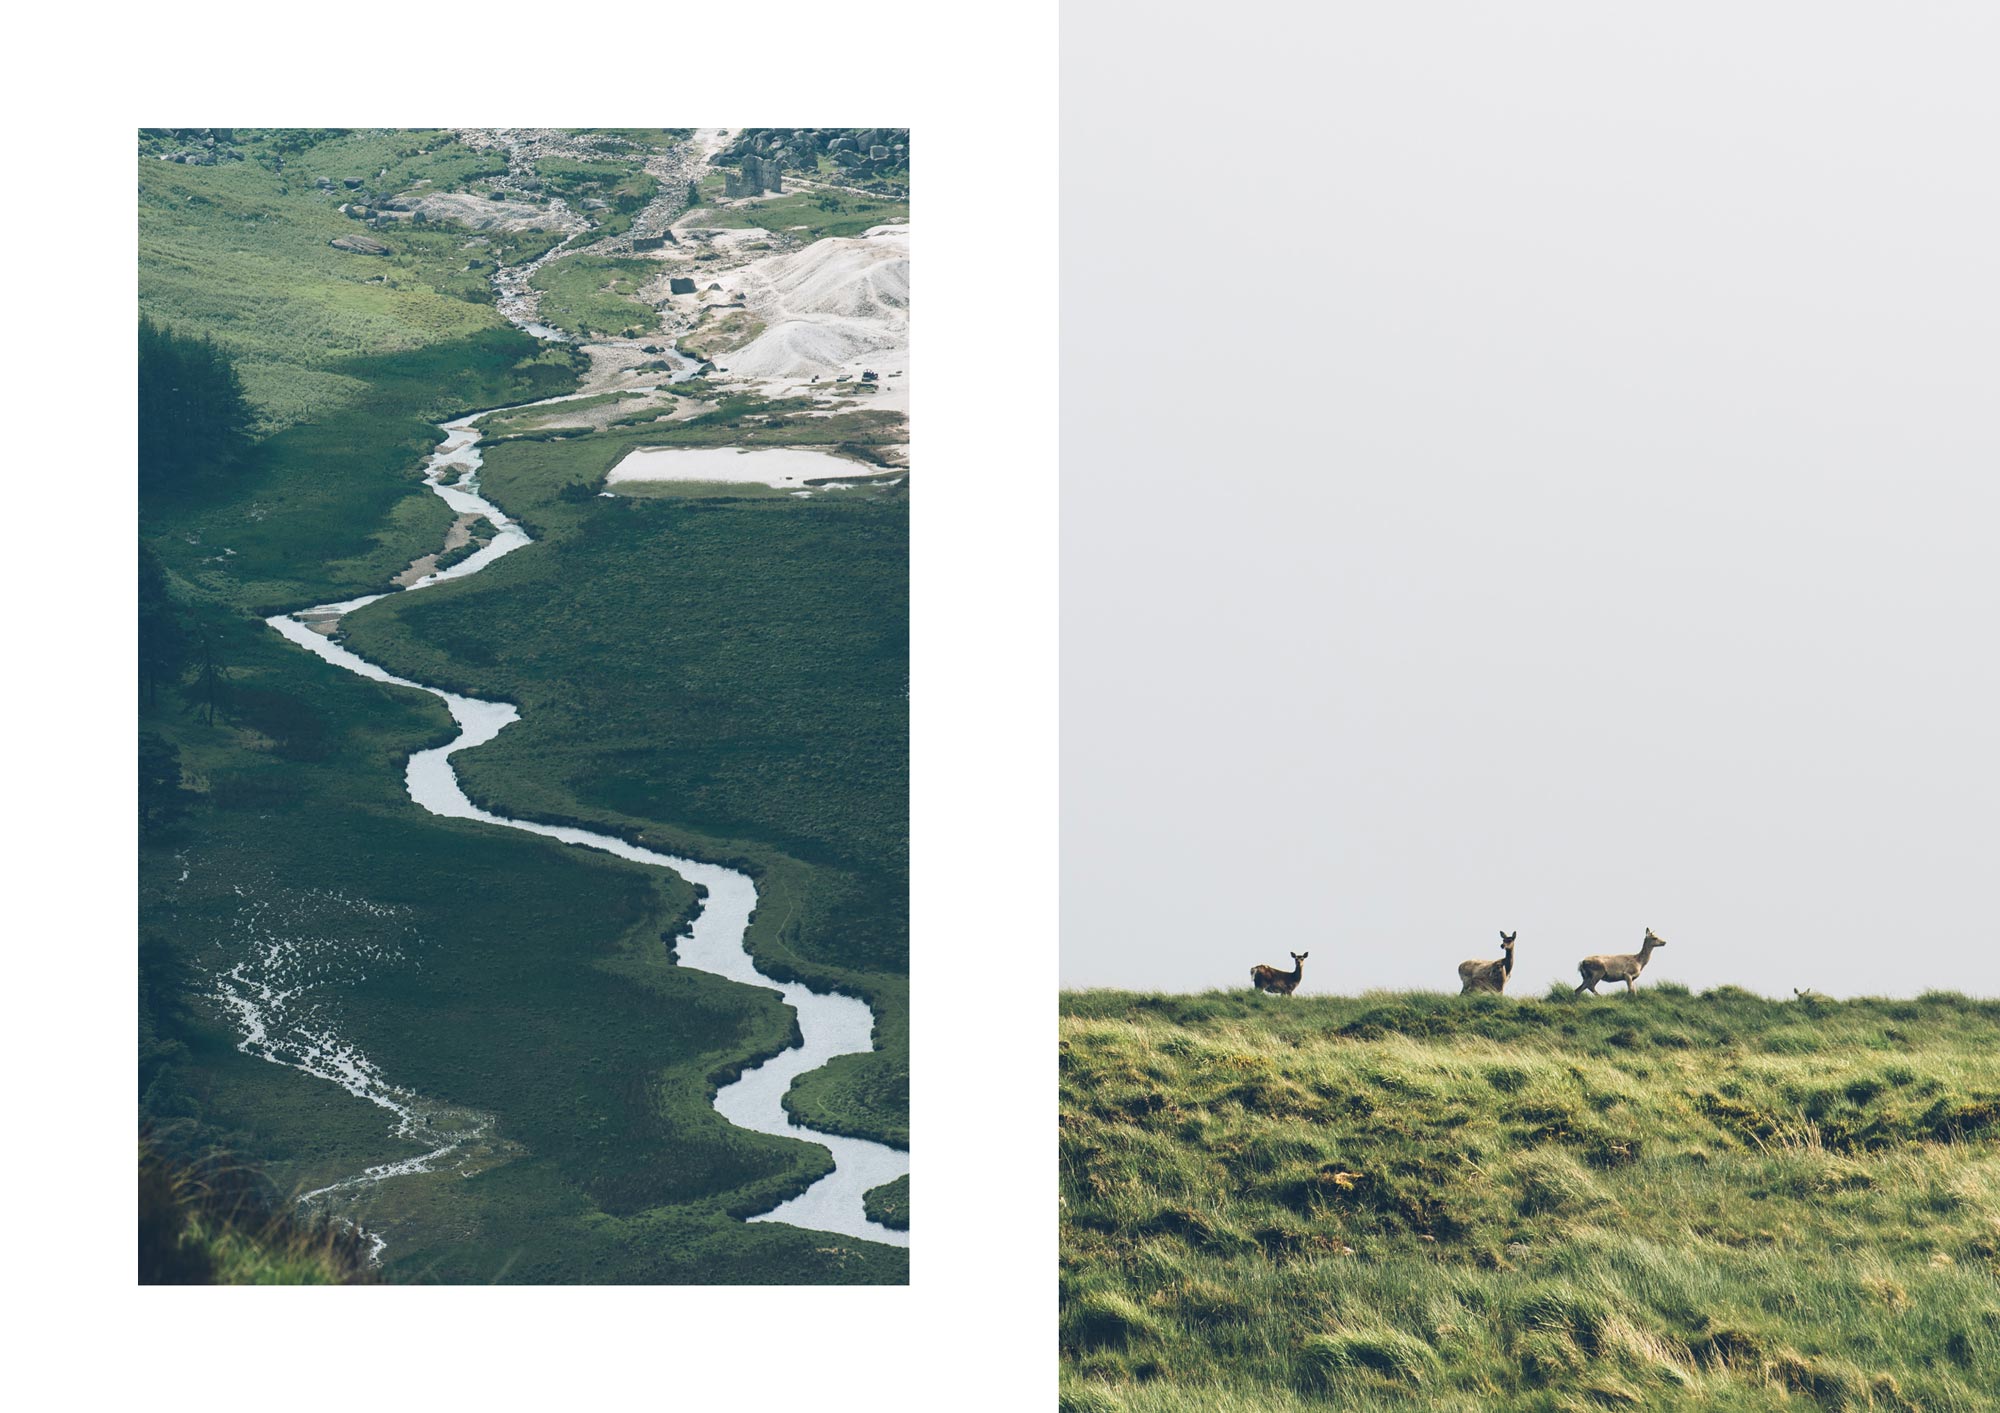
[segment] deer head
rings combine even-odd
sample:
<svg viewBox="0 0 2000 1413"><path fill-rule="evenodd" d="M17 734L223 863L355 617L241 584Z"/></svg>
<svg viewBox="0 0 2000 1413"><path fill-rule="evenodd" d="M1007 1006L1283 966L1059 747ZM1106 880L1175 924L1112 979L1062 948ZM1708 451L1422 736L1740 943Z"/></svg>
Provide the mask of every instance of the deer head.
<svg viewBox="0 0 2000 1413"><path fill-rule="evenodd" d="M1500 933L1502 950L1511 952L1514 947L1517 933L1510 933L1503 930Z"/></svg>

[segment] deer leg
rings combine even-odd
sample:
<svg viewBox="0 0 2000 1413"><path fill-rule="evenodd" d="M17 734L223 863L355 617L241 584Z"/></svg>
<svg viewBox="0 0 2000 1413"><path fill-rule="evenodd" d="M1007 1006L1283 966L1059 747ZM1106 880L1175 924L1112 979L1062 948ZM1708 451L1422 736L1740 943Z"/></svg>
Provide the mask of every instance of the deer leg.
<svg viewBox="0 0 2000 1413"><path fill-rule="evenodd" d="M1635 979L1627 977L1626 982L1628 989L1628 994L1636 994L1636 990Z"/></svg>

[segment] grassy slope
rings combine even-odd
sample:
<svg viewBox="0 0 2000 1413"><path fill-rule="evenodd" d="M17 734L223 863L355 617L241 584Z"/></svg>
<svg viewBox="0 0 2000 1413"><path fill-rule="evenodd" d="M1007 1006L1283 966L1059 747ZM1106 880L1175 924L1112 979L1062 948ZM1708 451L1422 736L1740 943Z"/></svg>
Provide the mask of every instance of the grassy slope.
<svg viewBox="0 0 2000 1413"><path fill-rule="evenodd" d="M387 258L339 252L329 240L364 230L335 209L352 194L340 179L365 176L384 193L426 176L441 190L458 174L491 163L436 134L351 134L281 158L271 141L240 135L253 159L200 168L138 158L140 308L181 332L210 334L237 359L265 436L252 466L231 484L145 505L141 528L176 574L217 600L262 612L371 591L415 556L435 548L452 516L419 482L416 463L435 439L434 420L469 407L552 394L575 385L569 353L544 347L509 327L492 306L484 272L466 271L465 233L406 227L371 234L393 249ZM336 182L332 193L311 184L320 175Z"/></svg>
<svg viewBox="0 0 2000 1413"><path fill-rule="evenodd" d="M757 228L788 234L805 244L827 237L856 237L871 227L910 219L908 201L833 192L830 206L821 206L821 193L787 193L703 208L691 224L705 228ZM718 172L704 177L701 184L704 196L721 197L723 180Z"/></svg>
<svg viewBox="0 0 2000 1413"><path fill-rule="evenodd" d="M1986 1409L2000 1382L2000 1004L1940 994L1909 1002L1775 1003L1727 989L1696 995L1665 985L1602 1000L1470 998L1425 994L1312 999L1072 993L1062 1004L1062 1362L1066 1408L1552 1410L1626 1406L1654 1409Z"/></svg>
<svg viewBox="0 0 2000 1413"><path fill-rule="evenodd" d="M787 1102L813 1126L907 1145L907 503L902 489L870 487L804 502L784 497L560 500L563 485L595 482L629 445L770 442L869 435L874 417L810 418L780 429L751 414L722 412L687 424L614 430L569 441L503 443L490 450L482 482L498 504L534 527L544 542L469 580L372 606L347 622L355 649L405 675L520 703L525 720L460 765L469 792L546 819L586 819L642 832L649 842L702 857L740 862L756 875L761 898L750 942L763 970L868 997L878 1016L875 1053L842 1057L800 1079Z"/></svg>
<svg viewBox="0 0 2000 1413"><path fill-rule="evenodd" d="M217 726L202 725L170 691L139 723L178 744L196 804L188 820L142 845L142 1115L169 1148L223 1145L266 1167L280 1188L306 1188L407 1153L382 1112L319 1080L245 1056L206 995L210 975L245 955L248 929L279 927L306 952L336 960L372 948L392 961L332 980L315 997L398 1083L493 1116L502 1144L530 1155L479 1173L384 1188L380 1216L393 1234L389 1274L469 1280L900 1281L905 1258L890 1248L844 1249L781 1226L744 1227L728 1216L800 1189L825 1167L823 1149L734 1131L706 1107L711 1075L787 1043L789 1020L768 994L666 966L657 937L678 928L693 896L677 879L510 833L439 821L413 807L401 790L402 760L450 731L435 699L364 682L298 653L251 615L376 589L414 554L436 549L450 514L416 483L417 462L444 413L556 392L574 384L570 358L507 329L483 299L483 275L457 275L462 233L381 231L398 253L387 260L332 251L326 240L357 229L309 179L392 171L383 188L407 185L419 161L441 187L485 160L410 134L354 134L285 159L196 169L141 159L141 307L178 327L211 333L256 367L249 384L270 435L250 470L230 484L142 507L142 533L166 561L185 610L219 638L236 706Z"/></svg>
<svg viewBox="0 0 2000 1413"><path fill-rule="evenodd" d="M578 255L553 262L535 273L530 283L544 293L538 316L551 325L578 336L637 336L657 331L661 325L657 310L635 296L643 284L661 271L658 264L643 259Z"/></svg>

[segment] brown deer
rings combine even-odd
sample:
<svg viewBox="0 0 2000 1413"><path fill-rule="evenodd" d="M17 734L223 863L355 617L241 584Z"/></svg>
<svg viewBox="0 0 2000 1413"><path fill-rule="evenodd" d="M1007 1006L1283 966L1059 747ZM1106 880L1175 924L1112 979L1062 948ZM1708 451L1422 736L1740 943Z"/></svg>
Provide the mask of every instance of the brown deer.
<svg viewBox="0 0 2000 1413"><path fill-rule="evenodd" d="M1603 980L1624 980L1630 993L1636 992L1635 980L1646 964L1652 950L1666 943L1647 928L1640 952L1633 954L1609 954L1586 957L1579 964L1579 972L1583 979L1577 990L1579 994L1588 988L1595 995L1597 986Z"/></svg>
<svg viewBox="0 0 2000 1413"><path fill-rule="evenodd" d="M1513 964L1516 933L1501 931L1503 958L1496 960L1469 960L1459 964L1458 971L1462 984L1461 994L1480 992L1502 993Z"/></svg>
<svg viewBox="0 0 2000 1413"><path fill-rule="evenodd" d="M1261 963L1251 969L1252 986L1257 990L1279 995L1292 995L1302 978L1303 964L1309 954L1301 952L1291 952L1295 967L1288 973Z"/></svg>

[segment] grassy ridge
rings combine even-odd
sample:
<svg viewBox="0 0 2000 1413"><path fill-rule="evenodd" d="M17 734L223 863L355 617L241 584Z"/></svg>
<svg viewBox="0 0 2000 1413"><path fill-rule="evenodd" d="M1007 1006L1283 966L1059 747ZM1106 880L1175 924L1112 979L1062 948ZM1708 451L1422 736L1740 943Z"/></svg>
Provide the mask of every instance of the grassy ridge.
<svg viewBox="0 0 2000 1413"><path fill-rule="evenodd" d="M1727 988L1700 995L1667 984L1600 1001L1380 994L1348 999L1072 993L1061 1006L1062 1365L1066 1408L1147 1410L1304 1408L1493 1410L1866 1408L1949 1410L1990 1408L2000 1369L2000 1004L1938 994L1912 1001L1772 1002Z"/></svg>

